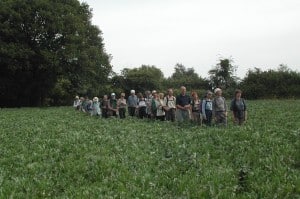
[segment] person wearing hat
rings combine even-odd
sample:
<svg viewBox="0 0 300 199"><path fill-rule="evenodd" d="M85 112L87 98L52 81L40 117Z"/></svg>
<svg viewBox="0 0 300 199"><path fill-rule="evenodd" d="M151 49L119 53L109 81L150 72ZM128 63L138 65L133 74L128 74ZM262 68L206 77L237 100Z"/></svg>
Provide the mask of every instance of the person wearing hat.
<svg viewBox="0 0 300 199"><path fill-rule="evenodd" d="M100 106L98 97L94 97L93 100L92 107L91 116L100 116L101 114Z"/></svg>
<svg viewBox="0 0 300 199"><path fill-rule="evenodd" d="M212 102L212 94L214 94L210 91L207 91L205 96L203 100L202 101L202 108L201 106L202 110L203 122L206 126L211 126L212 118L212 109L213 111Z"/></svg>
<svg viewBox="0 0 300 199"><path fill-rule="evenodd" d="M76 96L74 102L73 101L73 106L75 109L76 110L80 110L81 104L81 100L80 102L79 96Z"/></svg>
<svg viewBox="0 0 300 199"><path fill-rule="evenodd" d="M115 93L111 93L111 96L108 104L108 108L110 111L110 115L113 116L117 117L118 116L118 112L117 101Z"/></svg>
<svg viewBox="0 0 300 199"><path fill-rule="evenodd" d="M222 90L220 88L216 88L214 91L216 96L215 97L212 104L213 106L213 115L215 119L216 124L219 125L227 126L227 107L225 98L222 95Z"/></svg>
<svg viewBox="0 0 300 199"><path fill-rule="evenodd" d="M130 93L131 94L128 98L127 103L128 101L128 110L129 116L133 116L131 117L135 116L136 109L138 104L138 99L136 95L135 94L135 90L131 90Z"/></svg>

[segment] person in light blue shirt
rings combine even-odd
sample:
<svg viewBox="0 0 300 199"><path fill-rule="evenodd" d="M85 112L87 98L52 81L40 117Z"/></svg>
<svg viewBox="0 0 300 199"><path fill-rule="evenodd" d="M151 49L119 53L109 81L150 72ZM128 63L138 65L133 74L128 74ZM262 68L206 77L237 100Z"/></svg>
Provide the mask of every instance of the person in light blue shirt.
<svg viewBox="0 0 300 199"><path fill-rule="evenodd" d="M211 91L207 91L205 98L203 99L201 105L202 103L202 109L203 123L207 126L211 126L212 120L212 112L213 108L212 103L212 93Z"/></svg>

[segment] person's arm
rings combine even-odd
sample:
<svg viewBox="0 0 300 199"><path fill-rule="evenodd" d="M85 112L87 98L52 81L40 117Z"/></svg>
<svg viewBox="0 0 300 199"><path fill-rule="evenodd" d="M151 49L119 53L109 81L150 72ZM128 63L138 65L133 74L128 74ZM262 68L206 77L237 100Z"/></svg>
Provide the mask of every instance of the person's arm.
<svg viewBox="0 0 300 199"><path fill-rule="evenodd" d="M117 109L115 109L111 106L110 99L108 102L108 109L112 111L117 112Z"/></svg>
<svg viewBox="0 0 300 199"><path fill-rule="evenodd" d="M113 108L111 106L110 99L107 103L107 109L109 110L113 110Z"/></svg>
<svg viewBox="0 0 300 199"><path fill-rule="evenodd" d="M235 123L236 118L235 120L234 106L235 100L232 100L230 104L230 109L232 113L232 119Z"/></svg>
<svg viewBox="0 0 300 199"><path fill-rule="evenodd" d="M206 104L206 100L204 98L201 103L202 105L202 107L200 107L202 111L203 119L206 120L206 115L205 110L206 106L205 108Z"/></svg>
<svg viewBox="0 0 300 199"><path fill-rule="evenodd" d="M117 104L117 108L119 108L121 104L121 99L118 99Z"/></svg>
<svg viewBox="0 0 300 199"><path fill-rule="evenodd" d="M215 100L216 102L215 97L212 101L212 118L216 119L215 118L216 116L216 104Z"/></svg>
<svg viewBox="0 0 300 199"><path fill-rule="evenodd" d="M228 116L227 107L226 100L223 96L224 104L225 114L226 118Z"/></svg>
<svg viewBox="0 0 300 199"><path fill-rule="evenodd" d="M245 121L247 120L247 108L244 98L243 101L244 107Z"/></svg>

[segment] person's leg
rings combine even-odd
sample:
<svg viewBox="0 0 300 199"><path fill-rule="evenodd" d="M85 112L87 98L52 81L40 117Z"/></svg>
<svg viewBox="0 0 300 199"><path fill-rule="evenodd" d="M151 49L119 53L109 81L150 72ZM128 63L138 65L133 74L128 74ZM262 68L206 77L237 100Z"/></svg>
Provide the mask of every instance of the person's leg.
<svg viewBox="0 0 300 199"><path fill-rule="evenodd" d="M176 109L172 109L174 108L170 109L170 113L171 115L170 118L171 116L171 121L174 122L175 120Z"/></svg>

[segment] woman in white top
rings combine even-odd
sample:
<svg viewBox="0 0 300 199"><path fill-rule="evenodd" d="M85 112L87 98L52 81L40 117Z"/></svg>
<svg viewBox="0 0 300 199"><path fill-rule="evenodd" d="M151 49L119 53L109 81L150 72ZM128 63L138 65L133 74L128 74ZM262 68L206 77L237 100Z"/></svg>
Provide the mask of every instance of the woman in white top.
<svg viewBox="0 0 300 199"><path fill-rule="evenodd" d="M158 96L158 97L155 102L156 104L157 111L156 112L156 119L163 121L165 120L165 112L163 107L165 106L164 103L164 95L163 93L159 93Z"/></svg>

